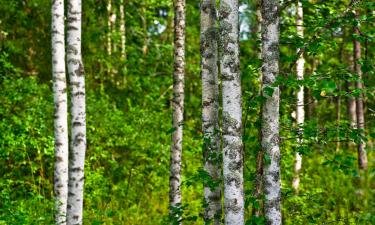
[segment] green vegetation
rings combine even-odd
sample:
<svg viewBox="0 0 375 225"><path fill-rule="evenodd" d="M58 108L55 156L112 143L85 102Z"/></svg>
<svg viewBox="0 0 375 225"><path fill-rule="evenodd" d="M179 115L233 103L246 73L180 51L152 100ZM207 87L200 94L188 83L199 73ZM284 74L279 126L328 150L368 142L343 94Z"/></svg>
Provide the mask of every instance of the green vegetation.
<svg viewBox="0 0 375 225"><path fill-rule="evenodd" d="M360 20L355 19L352 13L342 14L349 4L349 0L314 1L303 0L305 17L305 38L298 38L295 27L294 4L286 0L282 5L280 78L277 83L281 86L280 135L282 190L283 224L375 224L375 160L374 156L375 126L374 19L374 2L362 1L355 7L361 11ZM106 1L85 0L83 7L83 54L86 73L87 107L87 148L85 170L84 224L127 224L138 225L168 224L168 192L170 137L172 131L170 101L172 97L173 45L173 1L159 0L139 1L131 0L125 1L126 41L126 59L120 59L120 34L117 27L113 34L114 49L112 55L108 56L106 50L107 18ZM0 224L53 224L53 165L54 161L53 122L53 101L51 75L50 0L0 0L0 217ZM213 182L202 169L201 92L199 41L199 5L197 1L187 0L185 115L183 151L183 212L184 224L203 224L203 184ZM248 224L264 224L264 218L252 217L252 209L262 207L253 197L257 151L259 151L260 105L264 99L260 94L260 60L256 57L260 42L254 30L256 25L255 0L240 1L248 7L240 14L248 23L249 31L245 31L247 38L240 41L243 101L244 141L245 218ZM358 97L360 90L346 90L346 81L358 81L358 75L352 71L353 37L362 43L362 57L360 62L363 73L366 130L364 134L350 127L347 112L347 100L349 96ZM302 146L297 146L298 128L292 114L296 107L296 94L299 85L305 85L306 118ZM306 45L306 80L298 81L292 66L297 58L296 49ZM297 151L303 154L303 162L299 195L294 194L292 187L294 156ZM362 139L367 141L368 171L358 171L356 146ZM361 36L355 36L352 31L355 24L361 24ZM162 32L157 32L159 22L166 29ZM117 11L119 2L112 4Z"/></svg>

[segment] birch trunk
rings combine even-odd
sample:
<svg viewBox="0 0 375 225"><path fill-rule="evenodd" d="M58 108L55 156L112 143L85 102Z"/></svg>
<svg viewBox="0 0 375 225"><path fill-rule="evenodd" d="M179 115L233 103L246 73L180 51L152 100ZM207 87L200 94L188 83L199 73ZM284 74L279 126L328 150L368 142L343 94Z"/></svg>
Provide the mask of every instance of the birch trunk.
<svg viewBox="0 0 375 225"><path fill-rule="evenodd" d="M68 206L68 214L67 219L68 225L82 224L83 197L84 179L84 165L86 145L86 123L85 100L85 83L84 70L81 53L81 0L69 0L68 5L68 12L67 16L68 26L67 31L68 35L67 40L67 53L68 69L70 81L71 95L71 147L69 167L69 183Z"/></svg>
<svg viewBox="0 0 375 225"><path fill-rule="evenodd" d="M263 76L262 83L262 93L266 98L262 109L262 140L261 144L266 157L269 158L269 162L265 162L264 175L265 210L265 216L268 224L273 225L281 225L281 189L280 166L279 133L279 87L273 87L279 72L279 0L262 0L262 17L263 21L262 26L262 72Z"/></svg>
<svg viewBox="0 0 375 225"><path fill-rule="evenodd" d="M174 131L172 134L171 157L170 162L170 186L169 201L171 210L170 215L181 224L181 215L177 215L173 213L173 208L181 208L181 166L182 148L183 126L184 100L184 90L185 56L185 0L174 0L174 10L175 14L174 23L174 61L173 84L173 97L172 104L173 116L172 123Z"/></svg>
<svg viewBox="0 0 375 225"><path fill-rule="evenodd" d="M299 147L303 142L303 126L305 117L304 102L304 87L300 85L297 95L297 102L296 117L298 129L298 136L297 140ZM302 156L298 151L295 155L294 176L292 185L296 193L298 193L299 186L300 180L299 174L302 167ZM304 38L303 19L303 9L302 2L297 1L297 13L296 24L297 34L300 38ZM305 61L302 53L297 60L296 65L297 80L304 80L304 67ZM301 51L297 48L297 52Z"/></svg>
<svg viewBox="0 0 375 225"><path fill-rule="evenodd" d="M202 127L204 139L204 166L205 170L211 177L213 181L219 181L221 177L220 156L220 137L218 119L219 102L218 98L219 94L218 83L218 73L217 60L218 58L217 47L216 8L216 0L201 0L201 35L200 39L201 49L201 65L202 87ZM213 189L207 186L204 187L204 195L207 206L205 210L204 220L208 223L210 221L215 225L219 225L221 220L222 211L221 204L221 185Z"/></svg>
<svg viewBox="0 0 375 225"><path fill-rule="evenodd" d="M126 60L126 32L125 19L124 2L125 1L121 0L120 3L119 12L120 10L120 25L121 43L121 58L124 60Z"/></svg>
<svg viewBox="0 0 375 225"><path fill-rule="evenodd" d="M242 131L242 105L241 84L240 71L239 48L239 25L238 0L222 0L220 3L220 33L221 41L220 46L221 50L220 65L222 81L223 121L223 167L224 189L224 202L225 224L230 225L240 225L244 224L244 202L243 179L243 154Z"/></svg>
<svg viewBox="0 0 375 225"><path fill-rule="evenodd" d="M112 12L112 0L108 0L107 7L108 20L107 21L107 27L108 31L107 32L107 53L110 57L112 53L112 24L111 20Z"/></svg>
<svg viewBox="0 0 375 225"><path fill-rule="evenodd" d="M54 136L55 138L54 143L55 153L54 176L55 209L55 218L56 224L66 224L66 216L68 192L68 130L67 95L66 73L65 68L65 51L64 18L64 0L54 0L52 3L52 23L51 27L52 31L52 69L53 83L54 105Z"/></svg>
<svg viewBox="0 0 375 225"><path fill-rule="evenodd" d="M363 89L362 78L362 74L361 67L359 63L359 61L361 57L361 46L359 41L355 39L353 40L354 50L354 69L360 80L361 81L356 81L356 88L357 90L361 90ZM364 94L360 93L359 97L356 98L356 109L357 123L357 127L362 135L364 135L365 125L364 114L363 99L363 95ZM365 170L367 169L367 163L368 165L366 150L366 143L364 140L360 140L362 141L358 144L358 160L359 168ZM356 25L354 28L354 34L360 36L360 32L358 27ZM355 16L358 20L359 16L359 11L355 11Z"/></svg>

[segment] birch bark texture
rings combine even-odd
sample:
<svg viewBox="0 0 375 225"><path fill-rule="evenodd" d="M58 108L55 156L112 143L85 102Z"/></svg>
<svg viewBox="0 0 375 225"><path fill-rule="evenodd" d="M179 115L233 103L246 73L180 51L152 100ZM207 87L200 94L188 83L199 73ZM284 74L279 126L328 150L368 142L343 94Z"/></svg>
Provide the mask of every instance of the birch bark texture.
<svg viewBox="0 0 375 225"><path fill-rule="evenodd" d="M218 45L217 41L218 35L216 12L216 0L201 0L201 16L200 20L201 30L200 38L201 56L202 95L202 127L203 135L204 169L210 176L215 183L221 180L221 169L220 136L218 119L219 121L219 98L218 71L217 59L218 61ZM220 224L222 212L221 201L221 185L211 189L208 185L204 187L204 196L206 205L204 219L206 223L210 223L216 225Z"/></svg>
<svg viewBox="0 0 375 225"><path fill-rule="evenodd" d="M67 221L68 225L82 224L83 199L84 177L84 165L86 146L86 134L85 89L85 79L81 51L81 23L82 5L81 0L69 0L67 10L68 8L67 19L68 23L67 30L67 55L68 71L70 80L71 98L71 148L69 164L69 182L68 205L68 212Z"/></svg>
<svg viewBox="0 0 375 225"><path fill-rule="evenodd" d="M297 95L297 100L296 117L298 129L298 134L297 141L299 146L301 146L303 142L303 127L305 118L304 101L304 87L300 85ZM292 185L295 192L298 193L300 181L300 177L299 174L302 167L302 155L298 152L296 152L295 157L294 172L294 176ZM303 6L301 1L297 1L296 25L297 34L300 38L304 38L303 17ZM296 63L296 71L298 80L304 80L304 68L305 60L302 52L299 56ZM297 53L302 50L298 48Z"/></svg>
<svg viewBox="0 0 375 225"><path fill-rule="evenodd" d="M223 167L224 189L224 202L225 224L230 225L240 225L244 224L244 202L243 179L243 154L242 131L242 105L241 84L240 71L239 48L239 23L238 0L222 0L220 3L219 16L220 14L220 48L221 52L220 59L220 64L222 83L223 121Z"/></svg>
<svg viewBox="0 0 375 225"><path fill-rule="evenodd" d="M172 125L174 130L172 134L171 156L170 161L170 178L169 180L170 184L169 203L171 208L170 213L171 217L178 221L179 225L181 222L181 215L174 214L176 208L180 208L182 199L181 190L181 167L182 149L183 127L184 101L184 85L185 63L185 0L174 0L174 61L173 84L172 114Z"/></svg>
<svg viewBox="0 0 375 225"><path fill-rule="evenodd" d="M263 76L262 83L262 95L266 98L262 107L262 137L261 144L266 157L270 159L265 163L264 174L265 213L266 223L270 225L281 225L281 189L280 166L279 132L279 97L280 99L279 87L274 87L273 85L279 73L279 0L262 0L262 72Z"/></svg>
<svg viewBox="0 0 375 225"><path fill-rule="evenodd" d="M52 72L53 84L54 106L54 147L55 151L54 178L55 210L55 220L56 224L66 224L66 216L68 193L68 156L69 152L68 131L67 93L66 75L65 66L65 43L64 10L64 0L52 0L52 22L51 26L52 34Z"/></svg>
<svg viewBox="0 0 375 225"><path fill-rule="evenodd" d="M353 41L354 50L353 48L354 56L354 68L355 72L358 76L359 80L355 82L356 89L362 91L363 87L362 78L362 74L361 65L358 63L361 58L361 45L358 40L354 38ZM357 128L362 135L364 135L365 125L364 112L363 99L363 95L361 92L356 99L356 110L357 124ZM366 149L366 142L362 139L358 144L357 149L358 147L358 160L359 168L365 170L367 169L368 163ZM354 34L360 37L360 31L358 26L354 26ZM355 12L355 18L359 20L359 12L357 9Z"/></svg>

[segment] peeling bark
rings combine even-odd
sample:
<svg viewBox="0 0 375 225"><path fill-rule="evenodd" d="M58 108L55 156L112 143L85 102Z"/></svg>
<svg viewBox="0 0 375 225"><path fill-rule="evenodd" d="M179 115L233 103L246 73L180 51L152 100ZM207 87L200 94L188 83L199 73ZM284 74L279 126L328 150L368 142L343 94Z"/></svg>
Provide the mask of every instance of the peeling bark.
<svg viewBox="0 0 375 225"><path fill-rule="evenodd" d="M67 39L67 51L68 71L70 80L71 96L71 146L69 165L69 182L68 205L68 212L67 221L68 225L82 224L83 199L84 179L84 165L86 146L86 128L85 95L85 77L81 51L81 21L82 7L81 0L69 0L68 5L67 22L68 20Z"/></svg>
<svg viewBox="0 0 375 225"><path fill-rule="evenodd" d="M298 129L298 136L297 140L299 147L303 142L303 127L305 118L304 101L304 87L300 85L297 95L297 102L296 117ZM299 186L300 182L300 178L299 174L302 167L302 155L298 152L296 152L295 157L294 172L294 176L292 185L296 193L298 193ZM297 13L296 24L297 34L300 38L304 38L303 17L303 9L302 2L297 1ZM302 52L297 60L296 65L297 80L304 80L304 66L305 62L304 57ZM297 49L297 53L301 50Z"/></svg>
<svg viewBox="0 0 375 225"><path fill-rule="evenodd" d="M363 94L361 93L356 99L356 110L357 124L357 128L362 135L364 135L365 125L364 115L363 98ZM362 80L362 75L361 66L359 63L359 61L361 57L361 45L359 41L355 39L353 40L354 50L353 48L354 57L354 69L360 80ZM366 143L363 139L357 146L358 148L358 160L359 168L365 170L367 169L368 163L366 149ZM363 89L363 85L361 81L356 81L355 85L357 90L361 90ZM359 29L356 25L354 28L354 34L358 35L359 37L360 33ZM355 11L355 16L358 20L359 16L359 11Z"/></svg>
<svg viewBox="0 0 375 225"><path fill-rule="evenodd" d="M217 20L216 15L216 0L201 0L201 17L200 21L201 27L200 41L201 49L201 65L202 87L202 128L204 139L204 144L203 148L204 154L204 170L211 176L212 180L218 182L221 178L221 168L220 137L218 120L219 102L218 98L219 94L218 83L218 68L217 64L218 54L217 44L218 32L216 25ZM221 185L212 190L207 186L204 187L204 196L206 205L204 219L206 222L210 221L215 225L219 225L221 220L222 213L221 202Z"/></svg>
<svg viewBox="0 0 375 225"><path fill-rule="evenodd" d="M223 120L223 167L224 189L224 202L225 224L230 225L240 225L244 224L244 202L243 179L243 154L242 131L242 100L241 87L239 51L239 23L238 0L221 0L219 13L220 17L220 51L221 49L220 65L222 82Z"/></svg>
<svg viewBox="0 0 375 225"><path fill-rule="evenodd" d="M54 106L54 145L55 153L54 176L55 213L55 220L56 224L66 224L66 216L68 193L68 127L67 96L67 91L65 64L65 52L64 17L64 0L52 0L52 23L51 28L52 34L52 68L53 84Z"/></svg>
<svg viewBox="0 0 375 225"><path fill-rule="evenodd" d="M279 87L274 87L273 85L279 73L279 1L275 0L262 0L262 7L262 71L263 75L262 84L262 94L266 99L262 108L262 139L261 143L265 156L270 159L269 162L266 162L264 168L264 183L265 205L265 215L267 224L274 225L281 225L281 189L280 166L279 133ZM272 95L268 97L269 89L273 89Z"/></svg>
<svg viewBox="0 0 375 225"><path fill-rule="evenodd" d="M177 208L181 207L182 196L181 195L181 166L182 148L183 126L184 100L184 90L185 56L185 0L174 0L174 10L175 14L174 23L174 61L173 84L173 95L172 106L173 114L172 125L175 130L172 134L171 156L170 161L170 184L169 203L171 208ZM169 214L178 221L182 221L180 215L174 215L172 209Z"/></svg>

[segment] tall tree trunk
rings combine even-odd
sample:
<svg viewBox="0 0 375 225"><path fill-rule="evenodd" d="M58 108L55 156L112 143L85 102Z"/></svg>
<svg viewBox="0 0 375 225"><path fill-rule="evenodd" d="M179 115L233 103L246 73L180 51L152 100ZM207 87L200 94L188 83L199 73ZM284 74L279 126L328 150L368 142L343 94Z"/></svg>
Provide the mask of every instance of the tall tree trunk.
<svg viewBox="0 0 375 225"><path fill-rule="evenodd" d="M121 0L120 3L120 21L120 25L121 43L121 58L124 60L126 60L126 32L125 19L124 2L125 1Z"/></svg>
<svg viewBox="0 0 375 225"><path fill-rule="evenodd" d="M216 9L216 0L201 0L201 32L200 36L201 52L201 65L202 87L202 127L204 139L204 164L205 171L209 174L213 181L218 182L221 177L220 137L218 120L219 102L218 98L219 94L218 81L218 68L217 64L218 54L217 44ZM204 220L207 222L212 221L214 225L219 225L221 220L222 211L221 202L221 186L219 185L212 189L206 185L204 188L204 195L207 206L205 210Z"/></svg>
<svg viewBox="0 0 375 225"><path fill-rule="evenodd" d="M267 160L265 163L264 172L265 213L267 224L273 225L277 225L281 224L281 189L280 166L279 133L279 87L272 87L279 73L279 0L262 0L262 17L263 21L262 26L262 71L263 75L262 84L262 93L266 98L266 99L263 105L262 120L262 140L261 144Z"/></svg>
<svg viewBox="0 0 375 225"><path fill-rule="evenodd" d="M183 127L184 101L184 85L185 63L185 0L174 0L174 10L175 14L174 23L174 61L173 84L173 98L172 102L173 118L172 123L174 131L172 134L171 157L170 162L170 186L169 201L171 209L170 213L172 217L181 223L181 215L175 214L173 208L181 208L181 165L182 149Z"/></svg>
<svg viewBox="0 0 375 225"><path fill-rule="evenodd" d="M256 165L256 176L255 180L254 193L253 192L254 197L259 204L260 207L257 208L253 207L252 212L253 216L260 217L263 211L263 203L261 197L263 186L263 159L264 155L262 150L259 150L257 154ZM256 14L257 22L256 29L257 39L261 39L262 20L261 9L261 0L257 0L256 3ZM260 44L257 49L258 49L257 55L259 60L263 59L262 58L261 44ZM258 141L261 141L261 132L259 129L258 137ZM260 73L261 78L262 78L262 74Z"/></svg>
<svg viewBox="0 0 375 225"><path fill-rule="evenodd" d="M54 176L55 209L55 218L56 224L66 224L66 216L68 193L68 148L69 144L68 139L68 130L67 95L67 90L65 66L65 52L64 17L64 0L54 0L52 3L52 23L51 27L52 31L52 69L53 83L54 105L54 136L55 138L54 143L55 153Z"/></svg>
<svg viewBox="0 0 375 225"><path fill-rule="evenodd" d="M69 166L69 183L68 206L68 215L67 219L68 225L77 224L82 224L83 199L84 177L84 167L86 144L86 123L85 100L85 79L81 51L81 13L82 7L81 0L69 0L67 17L68 25L67 31L68 35L67 40L67 53L68 69L70 81L71 95L71 148Z"/></svg>
<svg viewBox="0 0 375 225"><path fill-rule="evenodd" d="M365 125L364 114L363 99L363 95L364 94L360 93L359 97L356 98L356 109L357 123L357 127L362 135L364 135ZM361 46L359 41L355 39L353 39L354 51L354 69L360 80L362 80L362 74L361 67L359 63L359 61L361 57ZM366 142L362 139L358 145L358 160L359 168L365 170L367 169L367 163L368 165L366 150ZM363 85L361 81L356 81L356 89L362 91L363 87ZM360 33L358 26L354 26L354 34L358 35L359 37ZM358 20L359 17L359 11L355 11L355 15Z"/></svg>
<svg viewBox="0 0 375 225"><path fill-rule="evenodd" d="M304 103L304 87L300 85L297 95L297 102L296 117L298 129L298 134L297 141L299 146L301 146L303 142L303 128L305 116ZM294 175L293 182L292 186L297 194L298 192L300 182L300 178L299 174L302 167L302 155L298 152L296 152L295 156ZM297 13L296 24L297 34L300 38L304 38L303 17L303 9L302 2L297 1ZM302 53L297 60L296 65L297 80L304 80L304 69L305 59ZM301 51L297 48L297 52Z"/></svg>
<svg viewBox="0 0 375 225"><path fill-rule="evenodd" d="M108 0L107 5L107 12L108 16L107 21L107 52L108 56L111 56L112 54L112 22L111 16L112 18L112 0Z"/></svg>
<svg viewBox="0 0 375 225"><path fill-rule="evenodd" d="M238 0L222 0L220 4L220 28L221 44L220 42L221 51L220 64L222 81L223 121L223 165L224 187L224 202L225 224L230 225L240 225L244 224L244 202L243 179L243 154L242 131L242 103L239 50L239 28Z"/></svg>

